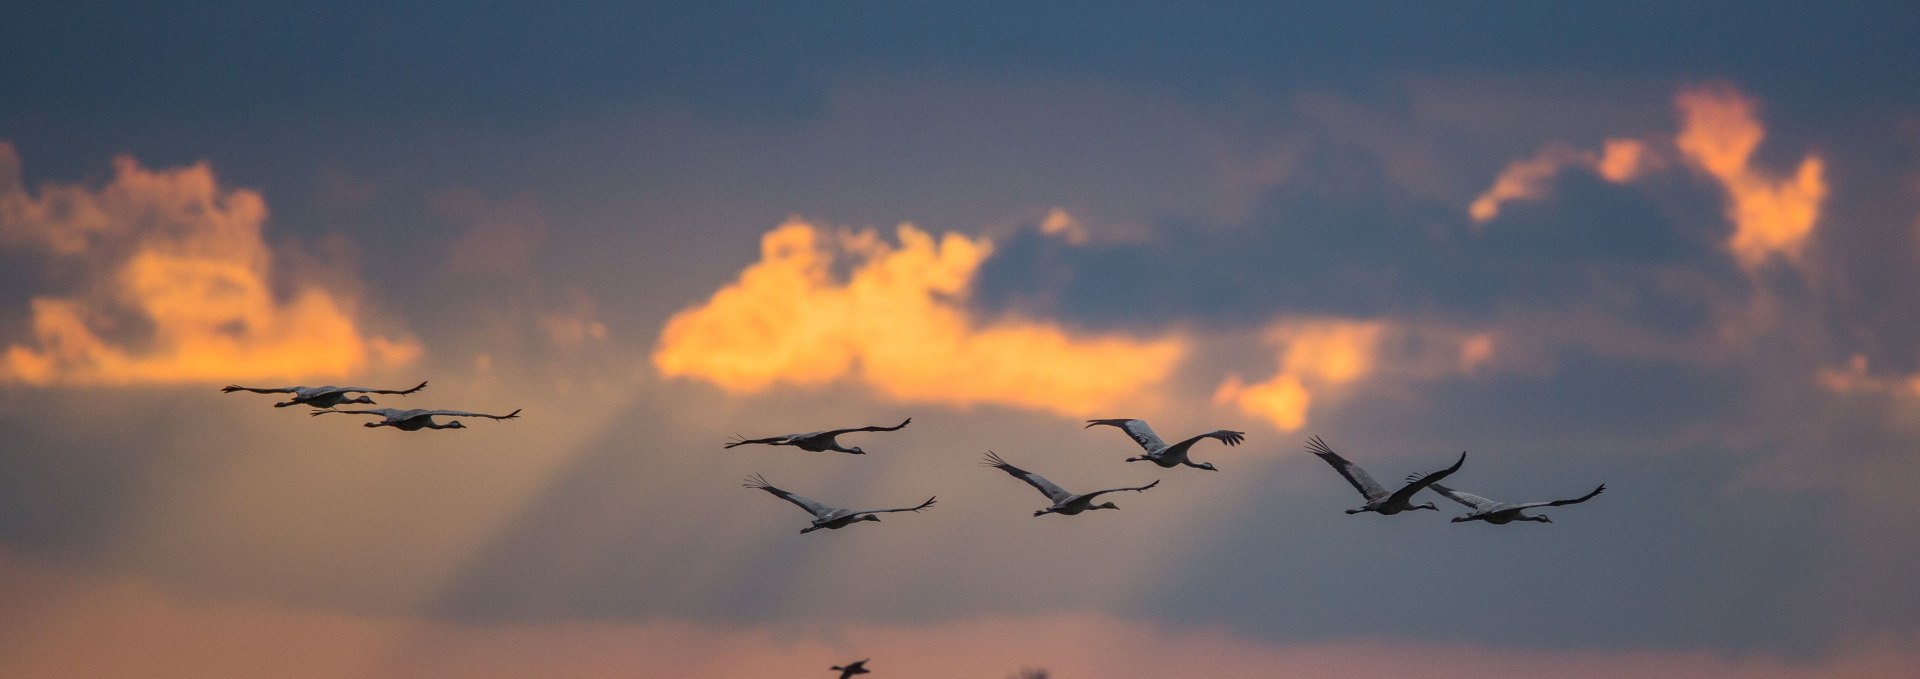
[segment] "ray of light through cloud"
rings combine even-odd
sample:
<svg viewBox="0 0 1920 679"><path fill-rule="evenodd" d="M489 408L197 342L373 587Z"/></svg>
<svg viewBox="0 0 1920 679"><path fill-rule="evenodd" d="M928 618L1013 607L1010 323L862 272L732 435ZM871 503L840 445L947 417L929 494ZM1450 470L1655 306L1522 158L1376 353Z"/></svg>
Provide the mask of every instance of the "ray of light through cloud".
<svg viewBox="0 0 1920 679"><path fill-rule="evenodd" d="M1920 508L1920 314L1920 97L1898 85L1920 71L1907 5L1545 6L1407 9L1233 4L1177 9L800 6L387 8L352 1L336 8L36 5L0 23L0 673L3 677L826 677L829 666L868 657L875 677L994 678L1041 666L1057 677L1905 677L1920 658L1920 537L1906 524ZM1539 525L1449 524L1455 503L1423 493L1447 511L1347 515L1355 490L1300 443L1319 435L1385 484L1472 453L1450 486L1517 502L1609 489ZM224 383L414 385L419 393L375 395L379 405L523 413L455 431L394 432L218 389ZM939 497L927 510L805 535L806 513L741 481L752 474L829 505L891 507ZM1048 498L981 461L990 450L1069 489L1157 486L1110 496L1118 510L1034 517ZM1088 418L1145 418L1169 442L1220 429L1246 433L1236 446L1204 438L1189 453L1217 471L1133 461L1141 444ZM862 455L726 444L730 439L894 423L910 427L845 435Z"/></svg>

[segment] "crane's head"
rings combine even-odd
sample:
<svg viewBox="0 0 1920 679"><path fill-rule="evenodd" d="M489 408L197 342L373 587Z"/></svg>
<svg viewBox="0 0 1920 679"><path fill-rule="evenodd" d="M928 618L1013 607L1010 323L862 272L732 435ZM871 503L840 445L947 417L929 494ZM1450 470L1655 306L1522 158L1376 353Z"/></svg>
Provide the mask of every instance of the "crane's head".
<svg viewBox="0 0 1920 679"><path fill-rule="evenodd" d="M882 520L876 515L869 514L863 516L861 520L868 521L880 522Z"/></svg>
<svg viewBox="0 0 1920 679"><path fill-rule="evenodd" d="M1552 523L1552 520L1548 516L1543 514L1544 515L1539 515L1528 517L1531 520L1543 523Z"/></svg>
<svg viewBox="0 0 1920 679"><path fill-rule="evenodd" d="M364 427L371 428L376 428L385 425L381 422L368 422L363 424Z"/></svg>
<svg viewBox="0 0 1920 679"><path fill-rule="evenodd" d="M1093 509L1118 509L1117 505L1110 501L1093 507Z"/></svg>
<svg viewBox="0 0 1920 679"><path fill-rule="evenodd" d="M369 396L363 394L354 398L343 401L343 403L364 404L373 405L377 403Z"/></svg>
<svg viewBox="0 0 1920 679"><path fill-rule="evenodd" d="M463 429L467 426L456 419L445 424L440 428L453 429Z"/></svg>
<svg viewBox="0 0 1920 679"><path fill-rule="evenodd" d="M1202 462L1204 463L1199 463L1195 466L1201 469L1212 471L1218 471L1216 467L1211 463Z"/></svg>
<svg viewBox="0 0 1920 679"><path fill-rule="evenodd" d="M857 446L847 448L847 452L854 454L865 454L865 451L861 448Z"/></svg>
<svg viewBox="0 0 1920 679"><path fill-rule="evenodd" d="M1438 511L1438 507L1432 502L1427 502L1410 508L1413 509L1421 509Z"/></svg>
<svg viewBox="0 0 1920 679"><path fill-rule="evenodd" d="M1142 456L1137 456L1133 457L1127 458L1125 460L1126 462L1145 461L1149 460L1149 458Z"/></svg>
<svg viewBox="0 0 1920 679"><path fill-rule="evenodd" d="M1451 522L1456 523L1465 522L1471 520L1471 516L1459 516L1451 519Z"/></svg>

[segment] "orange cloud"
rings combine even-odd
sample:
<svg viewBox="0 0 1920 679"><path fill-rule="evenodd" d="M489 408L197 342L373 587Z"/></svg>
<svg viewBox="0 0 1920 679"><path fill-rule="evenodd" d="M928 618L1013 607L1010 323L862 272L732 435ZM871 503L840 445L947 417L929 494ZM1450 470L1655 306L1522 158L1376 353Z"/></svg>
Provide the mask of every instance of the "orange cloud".
<svg viewBox="0 0 1920 679"><path fill-rule="evenodd" d="M1644 143L1636 139L1617 138L1606 140L1600 152L1581 150L1559 144L1548 145L1531 158L1515 161L1502 170L1492 186L1475 199L1469 206L1469 215L1475 223L1483 223L1496 218L1503 203L1519 200L1538 200L1545 197L1552 179L1569 167L1586 167L1611 183L1625 183L1637 177L1652 162Z"/></svg>
<svg viewBox="0 0 1920 679"><path fill-rule="evenodd" d="M1080 245L1087 243L1089 239L1089 234L1085 226L1065 210L1060 208L1054 208L1046 215L1040 226L1042 234L1058 237L1071 244Z"/></svg>
<svg viewBox="0 0 1920 679"><path fill-rule="evenodd" d="M897 229L898 248L887 243L874 231L827 232L795 219L764 235L761 258L703 304L675 314L663 328L652 362L664 376L701 378L734 393L756 393L778 384L819 385L851 376L894 400L958 405L999 404L1077 416L1115 405L1164 380L1184 353L1184 341L1174 338L1145 341L1113 336L1083 337L1041 320L1003 319L986 322L973 318L964 304L978 267L992 251L990 242L950 233L938 239L905 223ZM843 281L834 271L842 259L851 269Z"/></svg>
<svg viewBox="0 0 1920 679"><path fill-rule="evenodd" d="M638 622L560 620L472 624L402 614L368 615L187 594L138 578L88 579L0 556L0 599L9 602L9 625L0 626L0 675L11 677L69 677L414 679L515 677L733 679L742 677L831 676L826 666L867 657L876 675L971 679L1009 676L1019 667L1046 667L1054 676L1138 679L1187 676L1266 677L1283 667L1287 677L1316 678L1418 675L1435 679L1529 676L1605 679L1621 676L1768 679L1860 679L1907 676L1920 658L1916 638L1891 634L1853 641L1814 661L1672 649L1536 650L1447 643L1358 639L1285 644L1260 642L1211 627L1172 628L1093 612L979 617L913 625L839 624L778 627L667 619Z"/></svg>
<svg viewBox="0 0 1920 679"><path fill-rule="evenodd" d="M1681 125L1673 144L1688 165L1714 179L1728 194L1726 213L1736 229L1726 245L1743 267L1752 270L1777 255L1797 264L1805 240L1817 224L1821 205L1829 192L1824 179L1824 160L1809 153L1790 177L1780 178L1752 166L1752 156L1766 132L1755 116L1755 103L1728 85L1715 85L1684 90L1674 97ZM1533 157L1509 163L1492 185L1469 205L1469 215L1476 224L1496 218L1503 203L1518 200L1536 200L1544 197L1552 178L1569 166L1587 167L1609 182L1626 183L1665 163L1646 140L1628 138L1607 139L1600 152L1583 151L1557 144L1549 145Z"/></svg>
<svg viewBox="0 0 1920 679"><path fill-rule="evenodd" d="M1216 404L1237 406L1244 413L1261 417L1282 431L1294 431L1304 426L1313 399L1307 385L1311 383L1318 387L1338 387L1364 377L1373 370L1375 351L1385 326L1378 321L1325 320L1277 325L1267 331L1267 341L1281 346L1279 372L1268 381L1245 385L1238 374L1231 375L1217 388L1214 398Z"/></svg>
<svg viewBox="0 0 1920 679"><path fill-rule="evenodd" d="M267 206L257 192L221 189L207 164L155 171L145 169L129 156L114 159L114 179L98 189L82 185L42 185L35 197L21 182L20 159L11 145L0 141L0 244L46 250L65 268L85 272L86 284L70 297L35 297L30 304L33 344L11 344L0 358L0 380L37 384L114 385L248 379L294 379L352 374L371 365L404 363L420 353L416 342L363 336L348 305L317 285L298 286L286 299L276 299L271 278L271 252L261 237Z"/></svg>
<svg viewBox="0 0 1920 679"><path fill-rule="evenodd" d="M1736 229L1727 245L1744 267L1753 269L1775 254L1796 262L1804 242L1818 221L1820 206L1828 191L1823 178L1823 161L1818 155L1806 155L1791 178L1776 179L1751 166L1752 154L1764 137L1764 129L1754 116L1754 102L1728 86L1711 86L1682 91L1675 100L1683 121L1675 144L1685 158L1695 167L1717 180L1727 192L1731 201L1726 210Z"/></svg>
<svg viewBox="0 0 1920 679"><path fill-rule="evenodd" d="M1214 392L1215 404L1231 405L1250 415L1260 417L1282 431L1295 431L1305 426L1316 392L1334 391L1384 372L1398 378L1429 379L1443 375L1472 373L1493 359L1495 344L1491 335L1399 325L1378 320L1316 319L1278 322L1265 333L1268 343L1280 346L1278 372L1263 382L1248 384L1237 374L1230 374Z"/></svg>
<svg viewBox="0 0 1920 679"><path fill-rule="evenodd" d="M1876 375L1869 372L1867 356L1854 354L1845 368L1823 368L1817 374L1817 380L1824 388L1837 393L1870 393L1909 396L1920 396L1920 375Z"/></svg>

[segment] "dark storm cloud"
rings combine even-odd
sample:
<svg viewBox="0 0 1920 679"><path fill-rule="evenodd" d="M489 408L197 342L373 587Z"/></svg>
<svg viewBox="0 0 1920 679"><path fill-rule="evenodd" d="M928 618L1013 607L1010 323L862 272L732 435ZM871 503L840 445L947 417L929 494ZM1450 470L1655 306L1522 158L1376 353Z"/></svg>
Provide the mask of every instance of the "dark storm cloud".
<svg viewBox="0 0 1920 679"><path fill-rule="evenodd" d="M978 302L990 311L1021 310L1065 317L1093 326L1153 326L1177 320L1196 320L1217 326L1262 325L1277 314L1371 316L1433 314L1468 321L1487 321L1507 312L1605 305L1623 321L1667 331L1693 330L1708 319L1706 289L1671 289L1662 272L1684 272L1708 289L1742 292L1748 283L1718 245L1725 232L1717 198L1695 187L1670 187L1655 198L1638 187L1621 187L1571 173L1557 180L1552 204L1521 204L1479 229L1468 225L1462 205L1410 197L1378 171L1343 174L1337 181L1308 177L1273 189L1246 222L1231 225L1175 219L1159 223L1142 242L1109 242L1074 248L1031 230L1016 234L984 268Z"/></svg>

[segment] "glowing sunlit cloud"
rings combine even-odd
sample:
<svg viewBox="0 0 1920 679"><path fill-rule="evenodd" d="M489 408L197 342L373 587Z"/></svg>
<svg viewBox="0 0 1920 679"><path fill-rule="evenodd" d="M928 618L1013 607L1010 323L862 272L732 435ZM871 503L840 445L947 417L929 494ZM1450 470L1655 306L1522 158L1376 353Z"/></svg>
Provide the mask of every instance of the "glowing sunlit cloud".
<svg viewBox="0 0 1920 679"><path fill-rule="evenodd" d="M1742 265L1751 270L1776 254L1796 263L1804 242L1818 221L1820 206L1828 192L1823 176L1824 161L1817 155L1807 154L1791 177L1776 178L1752 166L1752 155L1764 137L1764 128L1754 115L1755 102L1727 86L1709 86L1682 91L1675 100L1683 122L1674 143L1690 165L1716 179L1730 196L1726 214L1736 228L1727 245Z"/></svg>
<svg viewBox="0 0 1920 679"><path fill-rule="evenodd" d="M1281 431L1294 431L1304 426L1313 397L1308 384L1318 387L1338 387L1366 376L1373 368L1373 356L1384 326L1377 321L1324 320L1300 324L1279 324L1267 330L1267 341L1281 346L1279 372L1264 382L1245 385L1239 375L1231 375L1218 387L1214 396L1215 403L1235 406L1245 413L1263 418Z"/></svg>
<svg viewBox="0 0 1920 679"><path fill-rule="evenodd" d="M1626 138L1606 139L1600 152L1582 150L1559 144L1547 145L1533 157L1512 162L1498 176L1492 185L1469 205L1469 216L1476 223L1484 223L1497 217L1503 203L1524 200L1538 200L1545 197L1553 179L1570 167L1585 167L1605 180L1614 183L1623 183L1633 180L1652 162L1644 142Z"/></svg>
<svg viewBox="0 0 1920 679"><path fill-rule="evenodd" d="M1632 181L1654 163L1645 143L1637 139L1619 138L1611 138L1604 141L1601 153L1593 163L1594 171L1605 180L1617 184Z"/></svg>
<svg viewBox="0 0 1920 679"><path fill-rule="evenodd" d="M1428 379L1451 374L1472 374L1494 359L1495 339L1489 334L1420 327L1377 320L1331 319L1278 321L1266 331L1266 342L1279 347L1279 369L1270 379L1248 384L1239 374L1231 374L1215 389L1214 403L1236 407L1243 413L1262 418L1280 431L1295 431L1305 426L1317 394L1338 393L1342 388L1379 375L1402 379Z"/></svg>
<svg viewBox="0 0 1920 679"><path fill-rule="evenodd" d="M1060 238L1071 244L1080 245L1087 243L1089 239L1089 233L1083 224L1063 209L1053 208L1041 222L1040 227L1043 234Z"/></svg>
<svg viewBox="0 0 1920 679"><path fill-rule="evenodd" d="M1688 166L1714 179L1728 195L1726 213L1735 228L1726 245L1742 266L1751 271L1777 255L1797 265L1805 241L1818 223L1821 205L1829 191L1824 179L1824 159L1809 153L1790 177L1777 177L1752 165L1753 154L1766 134L1755 114L1755 102L1728 85L1713 85L1682 90L1674 99L1681 123L1672 145ZM1586 167L1608 182L1627 183L1666 163L1647 140L1627 138L1607 139L1599 152L1577 150L1557 143L1544 148L1533 157L1512 162L1499 175L1492 186L1469 205L1468 214L1477 225L1495 218L1505 202L1543 199L1553 178L1569 167Z"/></svg>
<svg viewBox="0 0 1920 679"><path fill-rule="evenodd" d="M421 351L413 340L365 336L349 304L317 285L298 285L283 300L274 294L270 252L261 235L268 209L260 195L248 190L222 190L207 164L148 171L130 157L115 158L113 180L96 189L83 185L43 184L34 196L22 183L19 157L11 145L0 141L0 244L48 251L63 267L84 271L88 280L70 297L35 297L30 304L33 342L8 346L0 360L0 380L37 384L115 385L249 379L291 379L349 375L372 366L406 363Z"/></svg>
<svg viewBox="0 0 1920 679"><path fill-rule="evenodd" d="M894 400L958 405L998 404L1076 416L1110 407L1163 382L1186 350L1184 340L1170 338L1145 341L1116 336L1081 336L1044 321L1018 319L978 320L964 306L978 268L992 250L989 242L952 233L937 238L910 225L899 226L897 248L871 230L830 232L795 219L764 235L761 258L703 304L676 313L662 330L652 362L664 376L702 379L734 393L755 393L780 384L817 385L852 377ZM849 272L843 279L835 273L837 264Z"/></svg>
<svg viewBox="0 0 1920 679"><path fill-rule="evenodd" d="M1824 368L1817 372L1817 380L1824 388L1837 393L1868 393L1920 397L1920 375L1875 375L1868 370L1868 360L1866 356L1855 353L1844 368Z"/></svg>

